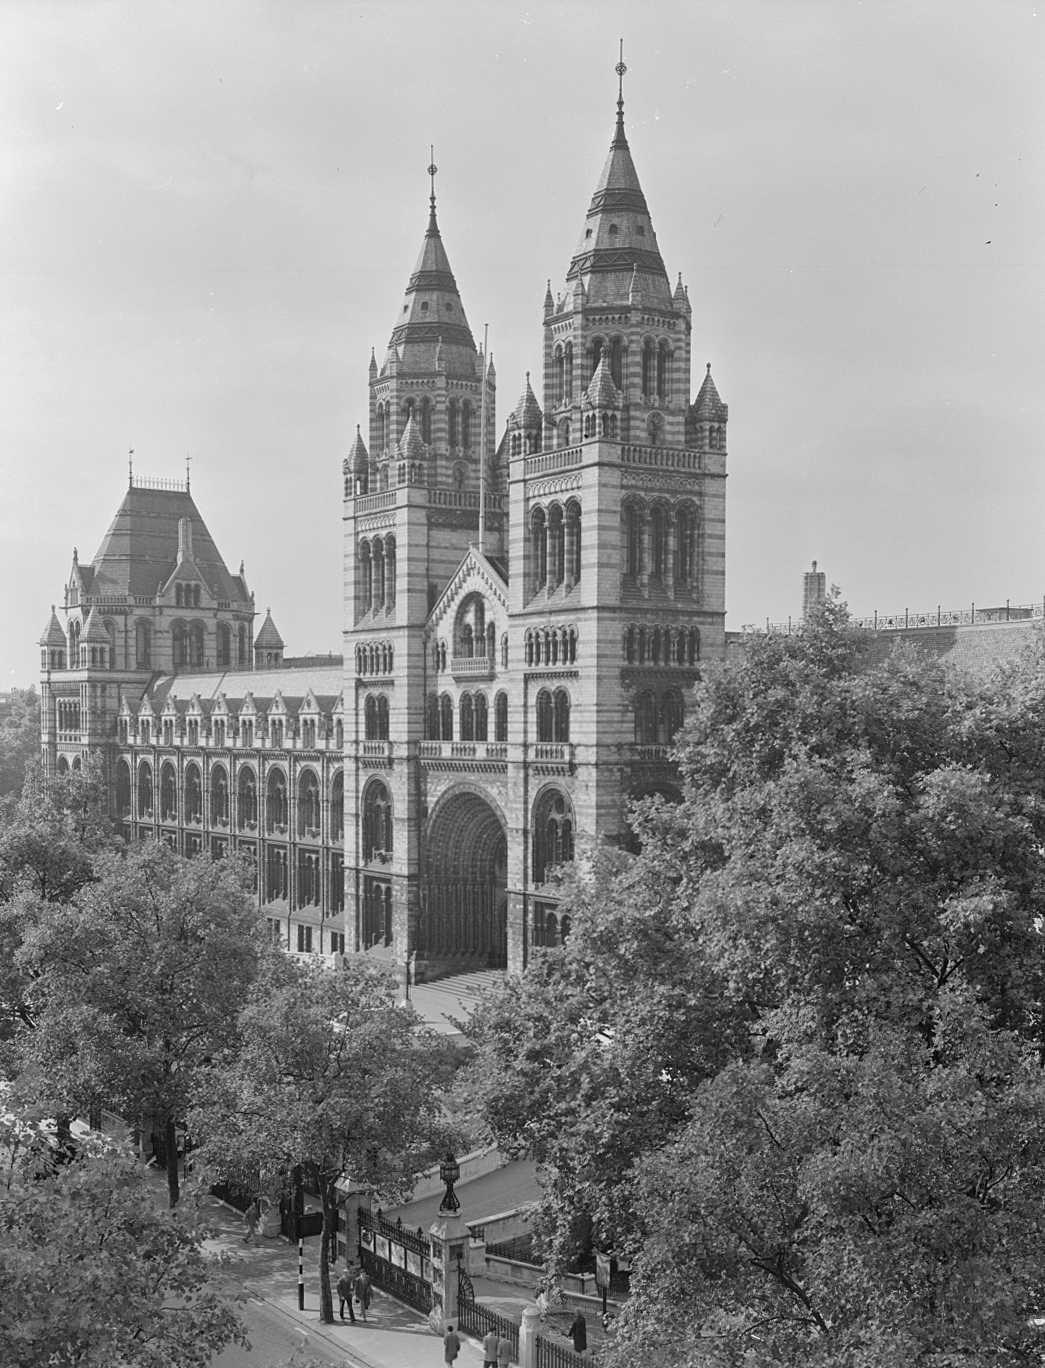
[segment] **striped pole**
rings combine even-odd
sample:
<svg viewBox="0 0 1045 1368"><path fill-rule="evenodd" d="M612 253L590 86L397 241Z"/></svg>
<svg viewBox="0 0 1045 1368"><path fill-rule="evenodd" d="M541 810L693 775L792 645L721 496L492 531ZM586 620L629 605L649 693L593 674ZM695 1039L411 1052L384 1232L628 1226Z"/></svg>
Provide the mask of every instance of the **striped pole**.
<svg viewBox="0 0 1045 1368"><path fill-rule="evenodd" d="M299 1260L298 1269L298 1308L303 1311L305 1303L304 1280L304 1240L301 1233L301 1225L299 1216L299 1224L298 1228L299 1232L298 1247Z"/></svg>

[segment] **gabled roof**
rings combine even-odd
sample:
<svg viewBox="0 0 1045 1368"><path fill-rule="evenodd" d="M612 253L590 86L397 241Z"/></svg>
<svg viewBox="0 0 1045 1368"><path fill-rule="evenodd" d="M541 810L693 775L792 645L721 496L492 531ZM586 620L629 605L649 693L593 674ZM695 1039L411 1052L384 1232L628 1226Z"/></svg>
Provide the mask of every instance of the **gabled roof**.
<svg viewBox="0 0 1045 1368"><path fill-rule="evenodd" d="M469 548L430 611L427 622L428 628L434 628L453 609L459 600L479 587L507 612L508 606L507 588L508 582L503 563L487 556L474 546Z"/></svg>
<svg viewBox="0 0 1045 1368"><path fill-rule="evenodd" d="M39 641L39 645L49 648L64 648L67 644L65 634L57 617L54 604L52 605L50 618Z"/></svg>
<svg viewBox="0 0 1045 1368"><path fill-rule="evenodd" d="M615 132L608 155L591 200L579 244L567 274L567 280L582 280L589 304L628 303L629 293L638 286L646 303L661 307L671 305L671 289L624 129L623 100L619 98Z"/></svg>
<svg viewBox="0 0 1045 1368"><path fill-rule="evenodd" d="M215 598L240 603L246 599L241 584L230 574L188 490L131 486L127 491L93 561L89 576L84 576L84 567L79 567L87 591L100 594L155 596L158 586L170 580L179 560L178 522L186 517L191 525L193 562Z"/></svg>
<svg viewBox="0 0 1045 1368"><path fill-rule="evenodd" d="M439 232L433 192L430 202L429 222L414 271L409 280L399 318L391 334L386 362L394 358L401 368L411 372L434 372L438 349L440 362L450 376L474 378L476 373L476 350L455 279Z"/></svg>
<svg viewBox="0 0 1045 1368"><path fill-rule="evenodd" d="M426 447L419 428L411 411L399 442L399 446L402 457L408 461L417 462L425 461L426 455Z"/></svg>
<svg viewBox="0 0 1045 1368"><path fill-rule="evenodd" d="M85 644L99 644L110 645L110 640L97 609L91 608L84 625L81 642Z"/></svg>

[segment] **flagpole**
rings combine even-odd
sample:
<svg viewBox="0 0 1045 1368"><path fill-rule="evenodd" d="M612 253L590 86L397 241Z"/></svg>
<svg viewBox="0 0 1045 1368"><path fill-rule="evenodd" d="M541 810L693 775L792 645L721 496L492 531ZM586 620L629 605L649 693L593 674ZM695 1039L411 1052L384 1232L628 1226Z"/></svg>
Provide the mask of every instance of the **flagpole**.
<svg viewBox="0 0 1045 1368"><path fill-rule="evenodd" d="M484 324L483 368L480 413L479 470L479 513L478 548L480 552L484 553L486 503L486 475L485 448L487 424L488 354L488 324Z"/></svg>

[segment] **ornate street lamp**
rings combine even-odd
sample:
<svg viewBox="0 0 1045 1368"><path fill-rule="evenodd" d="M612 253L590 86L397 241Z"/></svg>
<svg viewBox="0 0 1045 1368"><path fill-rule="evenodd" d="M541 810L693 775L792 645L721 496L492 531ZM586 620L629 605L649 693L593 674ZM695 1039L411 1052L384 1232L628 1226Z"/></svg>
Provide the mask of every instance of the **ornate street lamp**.
<svg viewBox="0 0 1045 1368"><path fill-rule="evenodd" d="M438 1210L442 1213L456 1213L460 1208L460 1203L454 1191L454 1184L460 1176L460 1167L452 1151L448 1149L439 1167L440 1178L446 1189Z"/></svg>

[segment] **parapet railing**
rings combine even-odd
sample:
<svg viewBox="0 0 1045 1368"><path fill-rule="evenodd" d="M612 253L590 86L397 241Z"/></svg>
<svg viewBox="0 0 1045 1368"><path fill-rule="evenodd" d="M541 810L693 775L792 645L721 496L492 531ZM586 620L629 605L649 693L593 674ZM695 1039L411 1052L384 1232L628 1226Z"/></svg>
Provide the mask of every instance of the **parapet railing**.
<svg viewBox="0 0 1045 1368"><path fill-rule="evenodd" d="M1045 599L1030 603L1015 604L1008 600L1002 605L983 607L972 603L966 607L945 610L939 604L935 609L884 613L876 611L871 615L851 618L852 626L871 631L901 631L1041 619L1045 619ZM765 624L746 624L742 630L749 633L790 634L801 627L803 618L789 618L784 622L772 622L767 618Z"/></svg>

